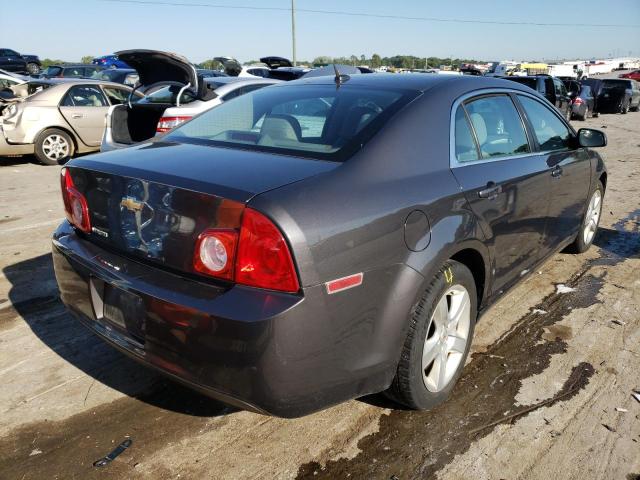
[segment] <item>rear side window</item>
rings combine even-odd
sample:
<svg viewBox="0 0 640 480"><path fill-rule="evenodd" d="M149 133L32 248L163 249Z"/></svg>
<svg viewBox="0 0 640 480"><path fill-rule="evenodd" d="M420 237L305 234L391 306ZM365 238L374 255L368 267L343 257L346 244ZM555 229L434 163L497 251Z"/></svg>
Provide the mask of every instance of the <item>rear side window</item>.
<svg viewBox="0 0 640 480"><path fill-rule="evenodd" d="M538 101L526 96L519 95L518 97L532 126L541 151L548 151L565 150L569 149L570 141L572 134L566 125L548 108Z"/></svg>
<svg viewBox="0 0 640 480"><path fill-rule="evenodd" d="M525 154L531 151L529 146L523 124L519 114L510 97L506 95L494 95L480 98L466 102L464 106L468 114L480 151L481 157L484 159Z"/></svg>
<svg viewBox="0 0 640 480"><path fill-rule="evenodd" d="M98 87L92 86L75 86L70 88L62 101L61 106L65 107L101 107L108 106L106 99Z"/></svg>
<svg viewBox="0 0 640 480"><path fill-rule="evenodd" d="M479 159L475 142L468 120L463 107L459 106L456 112L455 121L455 152L456 158L460 163L474 161Z"/></svg>

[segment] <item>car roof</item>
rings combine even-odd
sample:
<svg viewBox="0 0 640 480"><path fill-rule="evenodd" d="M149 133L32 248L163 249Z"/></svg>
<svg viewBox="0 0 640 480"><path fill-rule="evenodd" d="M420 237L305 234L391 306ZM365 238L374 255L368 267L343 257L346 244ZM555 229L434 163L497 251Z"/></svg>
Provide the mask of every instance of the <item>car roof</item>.
<svg viewBox="0 0 640 480"><path fill-rule="evenodd" d="M454 85L460 89L505 88L527 91L531 90L518 83L494 77L455 75L442 75L423 73L408 73L404 74L382 73L374 73L372 74L360 74L350 75L348 80L344 81L343 85L377 88L399 89L423 92L438 86ZM314 84L316 85L331 84L335 85L335 77L331 76L303 78L289 82L284 82L285 84L298 85ZM279 84L278 88L283 87Z"/></svg>

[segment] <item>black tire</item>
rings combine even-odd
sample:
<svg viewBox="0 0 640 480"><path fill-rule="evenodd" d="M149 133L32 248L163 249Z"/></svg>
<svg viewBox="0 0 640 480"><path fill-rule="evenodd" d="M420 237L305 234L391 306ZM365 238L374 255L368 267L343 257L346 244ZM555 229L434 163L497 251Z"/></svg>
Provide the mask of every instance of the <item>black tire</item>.
<svg viewBox="0 0 640 480"><path fill-rule="evenodd" d="M448 260L434 277L409 315L409 326L408 331L394 380L385 395L397 402L413 409L430 409L443 402L448 398L462 372L472 341L474 329L477 317L477 300L476 287L473 276L469 269L458 261ZM470 320L466 343L461 359L454 373L443 388L439 391L434 392L427 389L423 375L422 356L425 341L438 335L434 332L435 324L431 322L438 303L450 288L457 288L463 286L469 294L470 308ZM434 368L436 363L432 363L430 368Z"/></svg>
<svg viewBox="0 0 640 480"><path fill-rule="evenodd" d="M27 72L31 75L38 75L40 72L40 67L38 64L34 63L28 63L27 66Z"/></svg>
<svg viewBox="0 0 640 480"><path fill-rule="evenodd" d="M623 114L627 114L629 110L629 101L627 100L621 103L620 109L620 113Z"/></svg>
<svg viewBox="0 0 640 480"><path fill-rule="evenodd" d="M579 117L579 118L581 121L585 121L588 117L589 113L589 109L587 105L585 108L584 114Z"/></svg>
<svg viewBox="0 0 640 480"><path fill-rule="evenodd" d="M62 130L55 128L50 128L41 132L36 139L35 144L35 155L39 162L45 165L58 165L63 163L70 159L73 155L75 150L73 141L69 134ZM66 141L67 148L66 153L63 149L56 158L50 152L47 140L57 136Z"/></svg>
<svg viewBox="0 0 640 480"><path fill-rule="evenodd" d="M629 110L634 112L638 112L640 108L640 102L639 104L633 107L629 107Z"/></svg>
<svg viewBox="0 0 640 480"><path fill-rule="evenodd" d="M596 235L600 220L605 191L602 182L598 181L596 187L587 199L587 204L585 208L585 213L582 220L579 233L578 233L574 242L567 247L567 251L573 253L584 253L590 248ZM596 229L590 239L585 240L584 231L590 218L590 206L592 199L597 190L600 194L600 198L598 218L596 225Z"/></svg>

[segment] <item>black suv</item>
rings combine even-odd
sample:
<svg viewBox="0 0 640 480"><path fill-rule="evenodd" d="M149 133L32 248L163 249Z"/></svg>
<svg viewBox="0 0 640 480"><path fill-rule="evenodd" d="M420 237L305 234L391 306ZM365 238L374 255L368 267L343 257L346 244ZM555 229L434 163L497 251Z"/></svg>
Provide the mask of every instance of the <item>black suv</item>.
<svg viewBox="0 0 640 480"><path fill-rule="evenodd" d="M571 105L572 101L563 82L558 78L547 75L537 75L535 76L514 76L502 77L508 80L514 81L530 87L538 92L548 99L561 113L568 121L571 117L572 113Z"/></svg>
<svg viewBox="0 0 640 480"><path fill-rule="evenodd" d="M621 113L625 114L629 111L637 111L640 107L640 89L636 81L629 79L617 78L619 79L603 79L601 92L598 98L598 102L600 111L606 111L614 113Z"/></svg>
<svg viewBox="0 0 640 480"><path fill-rule="evenodd" d="M0 48L0 68L6 71L22 73L37 74L40 72L41 64L39 58L34 55L22 55L12 49Z"/></svg>

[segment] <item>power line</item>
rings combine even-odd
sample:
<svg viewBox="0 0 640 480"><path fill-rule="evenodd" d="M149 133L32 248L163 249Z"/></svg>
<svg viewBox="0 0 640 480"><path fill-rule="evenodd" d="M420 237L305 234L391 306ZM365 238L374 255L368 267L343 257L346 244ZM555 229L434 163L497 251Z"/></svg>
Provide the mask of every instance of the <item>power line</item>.
<svg viewBox="0 0 640 480"><path fill-rule="evenodd" d="M589 27L604 28L639 28L640 25L618 24L565 23L533 22L511 21L479 20L414 16L409 16L360 12L355 12L332 10L324 10L296 8L296 12L313 14L376 18L383 19L451 23L495 25L530 26L555 27ZM183 3L154 0L98 0L104 2L123 3L145 5L190 7L245 10L264 11L276 11L291 12L291 8L281 7L269 7L204 3Z"/></svg>

